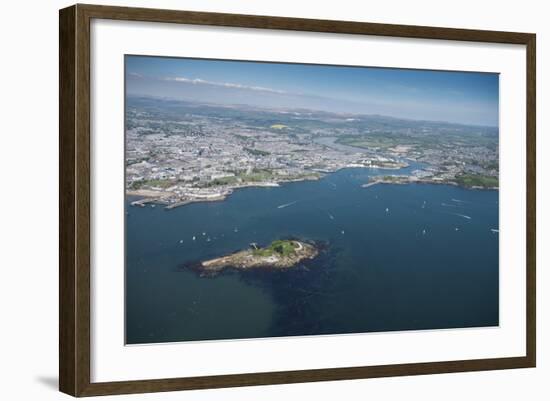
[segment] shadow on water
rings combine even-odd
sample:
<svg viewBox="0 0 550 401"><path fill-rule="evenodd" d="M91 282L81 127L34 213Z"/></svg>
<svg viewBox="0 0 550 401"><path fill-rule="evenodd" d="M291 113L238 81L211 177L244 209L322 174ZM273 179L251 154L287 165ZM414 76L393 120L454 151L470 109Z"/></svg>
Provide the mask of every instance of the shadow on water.
<svg viewBox="0 0 550 401"><path fill-rule="evenodd" d="M246 272L240 269L228 268L212 276L203 276L202 279L215 279L223 276L236 275L241 281L247 285L259 288L271 298L275 308L271 326L268 331L272 337L339 333L347 331L345 329L339 330L338 323L330 309L322 306L338 303L339 291L333 282L333 273L337 268L335 262L341 249L326 242L314 242L320 252L318 256L312 260L303 261L299 264L289 269L277 270L268 267L251 269ZM188 264L178 269L191 269L200 275L197 264Z"/></svg>
<svg viewBox="0 0 550 401"><path fill-rule="evenodd" d="M126 317L129 343L140 343L264 337L493 326L499 324L498 192L469 190L441 185L374 186L366 189L361 187L372 171L348 170L332 174L326 179L266 189L245 189L236 192L224 202L216 204L204 203L166 212L157 208L131 209L127 222L127 302ZM269 269L240 270L227 269L213 277L202 277L188 265L242 250L253 242L265 246L275 239L290 238L326 240L326 247L316 258L284 271Z"/></svg>

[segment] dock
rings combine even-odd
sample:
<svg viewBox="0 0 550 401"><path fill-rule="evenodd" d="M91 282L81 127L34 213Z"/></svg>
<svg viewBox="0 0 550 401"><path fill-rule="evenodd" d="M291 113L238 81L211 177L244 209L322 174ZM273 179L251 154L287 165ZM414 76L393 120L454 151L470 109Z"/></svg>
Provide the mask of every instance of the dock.
<svg viewBox="0 0 550 401"><path fill-rule="evenodd" d="M146 204L151 203L156 203L160 201L160 198L145 198L131 202L130 206L136 206L145 207Z"/></svg>
<svg viewBox="0 0 550 401"><path fill-rule="evenodd" d="M206 198L202 197L200 198L191 198L172 203L164 207L165 210L169 210L192 203L203 202L211 202L222 201L226 199L226 195L220 195L218 196L213 196Z"/></svg>

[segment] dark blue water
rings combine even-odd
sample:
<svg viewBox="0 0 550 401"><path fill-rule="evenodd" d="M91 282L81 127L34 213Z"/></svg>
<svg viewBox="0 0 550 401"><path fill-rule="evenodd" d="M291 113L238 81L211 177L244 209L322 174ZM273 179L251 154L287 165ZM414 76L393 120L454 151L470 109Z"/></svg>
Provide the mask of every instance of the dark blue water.
<svg viewBox="0 0 550 401"><path fill-rule="evenodd" d="M498 325L498 234L490 231L498 228L498 191L468 190L446 185L378 185L361 189L370 174L384 174L383 170L345 169L317 181L290 183L277 188L251 188L238 190L223 202L192 204L166 212L161 206L140 208L127 206L126 333L129 344L176 341L305 335L490 326ZM194 261L215 257L248 247L251 242L267 244L276 239L289 237L318 241L324 244L322 254L313 261L286 271L227 271L213 278L200 277L185 266ZM277 206L296 202L282 209Z"/></svg>

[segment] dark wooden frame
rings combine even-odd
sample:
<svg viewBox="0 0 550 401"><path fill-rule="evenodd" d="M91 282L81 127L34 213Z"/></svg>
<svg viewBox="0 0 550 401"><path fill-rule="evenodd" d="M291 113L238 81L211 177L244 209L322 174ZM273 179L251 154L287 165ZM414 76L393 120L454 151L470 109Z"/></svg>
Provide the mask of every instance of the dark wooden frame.
<svg viewBox="0 0 550 401"><path fill-rule="evenodd" d="M59 18L60 35L59 40L60 51L59 88L60 92L59 115L60 132L59 211L60 236L59 327L59 391L75 396L85 396L241 386L412 375L532 367L536 365L535 224L535 187L536 55L536 34L381 24L354 22L165 10L86 5L79 4L60 10ZM518 44L526 46L527 88L527 192L526 325L526 356L518 357L388 365L258 373L132 381L90 383L90 101L90 22L91 18L237 27L401 37Z"/></svg>

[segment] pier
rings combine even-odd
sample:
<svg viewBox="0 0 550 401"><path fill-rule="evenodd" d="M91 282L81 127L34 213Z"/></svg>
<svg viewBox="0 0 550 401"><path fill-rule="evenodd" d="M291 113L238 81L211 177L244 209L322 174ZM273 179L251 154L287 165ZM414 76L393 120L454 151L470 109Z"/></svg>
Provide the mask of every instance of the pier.
<svg viewBox="0 0 550 401"><path fill-rule="evenodd" d="M142 199L131 202L131 206L136 206L145 207L146 204L151 203L159 202L160 198L146 198Z"/></svg>

